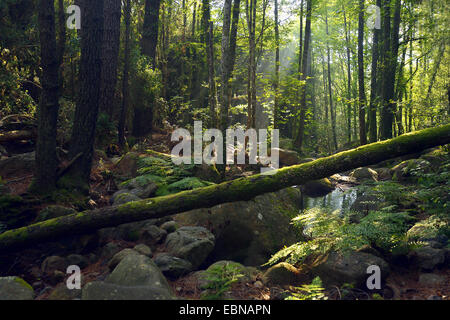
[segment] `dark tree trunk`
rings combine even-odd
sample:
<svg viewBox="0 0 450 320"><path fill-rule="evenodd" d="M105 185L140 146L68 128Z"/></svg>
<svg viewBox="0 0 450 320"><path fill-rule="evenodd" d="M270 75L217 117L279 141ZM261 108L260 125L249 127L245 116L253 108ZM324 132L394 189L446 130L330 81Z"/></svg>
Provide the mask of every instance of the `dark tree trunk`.
<svg viewBox="0 0 450 320"><path fill-rule="evenodd" d="M157 65L155 61L156 57L156 49L158 41L158 27L160 4L160 0L145 0L145 8L143 30L141 46L142 48L142 53L150 58L151 58L151 62L154 67Z"/></svg>
<svg viewBox="0 0 450 320"><path fill-rule="evenodd" d="M81 59L79 76L80 84L80 91L75 112L71 137L69 154L72 159L81 154L63 177L59 181L62 187L83 193L87 193L89 189L90 173L91 171L96 124L99 108L101 65L102 42L103 36L103 0L89 2L85 0L81 2L82 27L81 32Z"/></svg>
<svg viewBox="0 0 450 320"><path fill-rule="evenodd" d="M121 0L104 0L104 31L102 45L102 68L99 105L100 111L108 115L111 119L116 109L117 103L115 94L117 79L117 73L120 37L120 35Z"/></svg>
<svg viewBox="0 0 450 320"><path fill-rule="evenodd" d="M364 40L364 0L359 0L359 10L358 33L358 75L359 105L359 128L360 144L363 145L367 143L366 130L365 118L366 98L364 80L364 50L363 46Z"/></svg>
<svg viewBox="0 0 450 320"><path fill-rule="evenodd" d="M351 125L352 107L351 96L352 98L351 81L351 67L350 44L349 33L348 29L345 9L343 10L344 18L344 27L346 42L347 65L347 103L346 101L347 106L346 111L347 109L347 140L349 144L351 141Z"/></svg>
<svg viewBox="0 0 450 320"><path fill-rule="evenodd" d="M64 0L58 0L58 38L57 43L58 61L58 65L61 66L63 65L63 60L65 51L66 37L66 17L64 5ZM60 93L63 93L63 78L62 69L60 66L59 72Z"/></svg>
<svg viewBox="0 0 450 320"><path fill-rule="evenodd" d="M124 10L125 34L124 57L124 61L122 83L122 101L120 114L118 128L118 139L119 145L122 150L125 146L125 129L126 119L129 103L129 73L130 45L130 36L131 30L130 26L131 22L131 0L126 0Z"/></svg>
<svg viewBox="0 0 450 320"><path fill-rule="evenodd" d="M41 78L42 90L40 102L38 108L38 136L36 146L36 168L33 182L30 187L30 191L38 193L44 193L52 190L56 187L58 162L56 154L56 138L57 120L59 105L59 86L58 77L60 60L58 55L56 42L54 0L39 0L39 10L38 14L40 45L41 47L41 58L42 74Z"/></svg>

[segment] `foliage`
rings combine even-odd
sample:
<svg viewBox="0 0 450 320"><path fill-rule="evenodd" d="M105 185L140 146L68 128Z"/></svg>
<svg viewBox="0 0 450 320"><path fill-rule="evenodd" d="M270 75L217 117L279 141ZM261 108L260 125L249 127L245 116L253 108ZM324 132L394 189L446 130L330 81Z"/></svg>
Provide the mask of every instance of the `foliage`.
<svg viewBox="0 0 450 320"><path fill-rule="evenodd" d="M202 294L201 298L205 300L216 300L223 299L225 293L231 289L232 284L236 282L244 275L240 273L240 269L238 266L231 264L226 264L222 265L217 265L209 268L205 271L205 280L207 285L203 288L207 290Z"/></svg>
<svg viewBox="0 0 450 320"><path fill-rule="evenodd" d="M295 287L294 290L290 296L285 299L287 300L326 300L328 299L325 294L322 282L320 277L315 277L309 285L303 285L300 287Z"/></svg>

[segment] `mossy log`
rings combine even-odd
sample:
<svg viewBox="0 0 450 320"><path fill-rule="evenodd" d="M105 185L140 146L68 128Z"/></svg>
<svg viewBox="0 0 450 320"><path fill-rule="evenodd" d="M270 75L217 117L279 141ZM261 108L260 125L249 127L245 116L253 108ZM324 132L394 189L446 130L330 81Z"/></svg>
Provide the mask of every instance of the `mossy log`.
<svg viewBox="0 0 450 320"><path fill-rule="evenodd" d="M24 227L7 231L0 235L0 251L7 251L14 248L27 246L44 241L53 241L63 236L86 233L102 228L114 226L125 223L166 216L199 208L211 207L223 203L244 200L249 200L260 194L277 191L289 186L298 185L352 169L377 163L387 159L421 151L428 148L450 143L450 124L405 134L396 138L370 144L322 158L306 163L282 168L272 175L263 175L259 174L226 182L219 184L182 192L171 195L141 200L120 205L91 210L49 220Z"/></svg>

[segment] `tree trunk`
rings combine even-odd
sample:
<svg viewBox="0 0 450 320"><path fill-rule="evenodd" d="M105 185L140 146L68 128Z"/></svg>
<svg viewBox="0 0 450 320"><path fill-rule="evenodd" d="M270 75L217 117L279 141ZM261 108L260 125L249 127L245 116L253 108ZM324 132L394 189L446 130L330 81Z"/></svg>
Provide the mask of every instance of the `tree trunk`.
<svg viewBox="0 0 450 320"><path fill-rule="evenodd" d="M63 92L63 77L62 70L61 66L63 65L63 60L65 51L66 37L66 17L64 5L64 0L58 0L58 31L57 29L58 35L57 45L58 59L59 71L59 75L60 94L64 93Z"/></svg>
<svg viewBox="0 0 450 320"><path fill-rule="evenodd" d="M128 109L129 103L129 73L130 45L130 34L131 30L130 26L131 22L131 0L126 0L124 10L125 34L124 57L124 61L122 83L122 101L120 114L118 128L118 140L120 148L123 150L125 146L125 131L126 117Z"/></svg>
<svg viewBox="0 0 450 320"><path fill-rule="evenodd" d="M81 30L81 59L79 76L80 82L80 92L76 107L71 137L69 155L72 159L82 152L82 155L71 167L65 175L61 178L59 182L61 186L68 189L85 193L89 192L89 185L96 125L99 108L100 82L101 72L101 59L103 32L103 1L96 1L92 2L82 1L82 5L81 10L83 27Z"/></svg>
<svg viewBox="0 0 450 320"><path fill-rule="evenodd" d="M219 184L166 196L140 200L121 205L108 207L64 216L17 229L6 231L0 235L0 251L3 252L49 240L53 241L59 237L90 232L102 228L115 226L126 223L154 218L158 218L200 208L206 208L224 203L238 201L248 201L261 194L277 191L293 185L300 185L312 180L324 178L336 173L347 171L358 167L372 165L387 159L421 151L428 148L450 143L450 124L438 127L426 129L400 136L390 140L370 144L313 161L308 163L282 168L272 175L263 175L259 174L226 182Z"/></svg>
<svg viewBox="0 0 450 320"><path fill-rule="evenodd" d="M333 102L332 89L331 73L330 60L330 47L328 41L329 32L328 31L328 23L327 14L325 20L326 24L327 44L327 71L328 81L329 97L329 101L331 120L332 134L333 144L334 150L337 150L338 146L337 142L336 125L336 114L334 110Z"/></svg>
<svg viewBox="0 0 450 320"><path fill-rule="evenodd" d="M380 30L375 28L373 30L372 59L371 68L370 102L369 105L369 141L373 142L377 141L377 107L379 102L378 89L379 84L378 79L378 70L379 46L379 40ZM377 0L377 6L381 8L381 0Z"/></svg>
<svg viewBox="0 0 450 320"><path fill-rule="evenodd" d="M347 65L347 103L346 101L347 106L346 111L347 109L347 140L349 144L351 141L351 120L352 110L351 112L352 107L351 96L352 96L351 87L351 67L350 44L349 33L348 29L345 9L343 10L344 22L344 27L346 42ZM359 37L358 40L359 42ZM358 57L359 60L359 55ZM358 53L359 54L359 50Z"/></svg>
<svg viewBox="0 0 450 320"><path fill-rule="evenodd" d="M145 0L145 9L143 29L142 40L141 45L143 54L151 58L151 62L154 67L156 66L155 60L156 58L156 49L158 41L158 24L159 18L160 0Z"/></svg>
<svg viewBox="0 0 450 320"><path fill-rule="evenodd" d="M42 90L40 102L38 108L38 136L36 146L36 168L33 182L30 187L30 191L40 193L45 193L52 190L56 187L58 162L56 154L56 144L57 120L59 105L59 86L58 77L60 60L57 51L55 24L54 0L40 0L38 17L39 25L39 32L41 51L41 58L42 74L41 78Z"/></svg>
<svg viewBox="0 0 450 320"><path fill-rule="evenodd" d="M278 100L279 96L279 80L280 60L280 56L279 43L280 45L279 37L278 4L278 0L275 0L274 14L275 18L275 71L274 94L274 98L273 125L274 129L278 129L279 125L279 104Z"/></svg>
<svg viewBox="0 0 450 320"><path fill-rule="evenodd" d="M300 87L300 108L299 123L299 127L296 139L294 142L295 146L301 151L303 144L304 136L305 120L307 108L306 101L306 87L308 83L307 78L308 68L309 70L308 62L310 42L311 36L311 27L312 5L312 0L307 0L307 9L305 27L305 35L303 51L302 64L302 72L301 79L306 83Z"/></svg>
<svg viewBox="0 0 450 320"><path fill-rule="evenodd" d="M359 0L359 11L358 34L358 81L359 99L358 103L359 107L359 126L360 144L363 145L367 143L366 130L365 118L366 98L364 80L364 51L363 47L364 39L364 0Z"/></svg>
<svg viewBox="0 0 450 320"><path fill-rule="evenodd" d="M100 92L99 110L107 115L112 119L117 103L115 94L117 79L117 72L120 41L120 29L121 7L121 0L104 0L104 29L102 45L102 68Z"/></svg>

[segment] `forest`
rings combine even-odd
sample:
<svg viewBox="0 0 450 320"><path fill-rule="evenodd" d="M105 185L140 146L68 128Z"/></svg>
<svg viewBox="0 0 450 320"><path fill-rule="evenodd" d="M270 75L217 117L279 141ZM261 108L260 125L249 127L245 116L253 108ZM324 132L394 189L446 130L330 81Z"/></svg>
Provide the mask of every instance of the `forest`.
<svg viewBox="0 0 450 320"><path fill-rule="evenodd" d="M0 0L0 300L450 300L450 29L450 2L439 0Z"/></svg>

